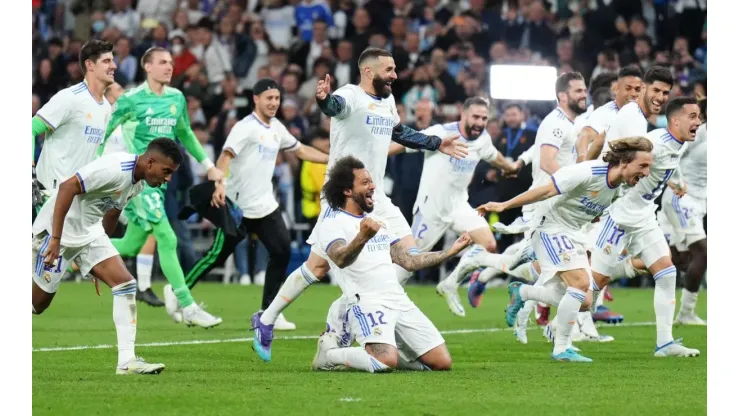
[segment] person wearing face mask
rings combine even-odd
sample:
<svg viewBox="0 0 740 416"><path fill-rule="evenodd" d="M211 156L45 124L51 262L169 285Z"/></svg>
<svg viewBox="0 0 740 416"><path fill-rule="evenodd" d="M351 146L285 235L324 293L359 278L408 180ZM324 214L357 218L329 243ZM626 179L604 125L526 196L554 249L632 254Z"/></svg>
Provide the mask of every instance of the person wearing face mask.
<svg viewBox="0 0 740 416"><path fill-rule="evenodd" d="M191 66L197 62L197 58L195 56L186 46L184 36L177 34L173 34L170 38L173 61L174 66L172 78L176 79L185 73Z"/></svg>

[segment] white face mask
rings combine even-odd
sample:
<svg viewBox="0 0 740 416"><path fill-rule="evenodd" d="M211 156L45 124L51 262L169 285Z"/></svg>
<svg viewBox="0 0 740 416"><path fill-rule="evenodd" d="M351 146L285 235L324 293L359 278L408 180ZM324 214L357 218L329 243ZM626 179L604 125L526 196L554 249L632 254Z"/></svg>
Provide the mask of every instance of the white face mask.
<svg viewBox="0 0 740 416"><path fill-rule="evenodd" d="M172 45L172 50L173 54L178 55L183 51L183 45L181 44L176 44Z"/></svg>

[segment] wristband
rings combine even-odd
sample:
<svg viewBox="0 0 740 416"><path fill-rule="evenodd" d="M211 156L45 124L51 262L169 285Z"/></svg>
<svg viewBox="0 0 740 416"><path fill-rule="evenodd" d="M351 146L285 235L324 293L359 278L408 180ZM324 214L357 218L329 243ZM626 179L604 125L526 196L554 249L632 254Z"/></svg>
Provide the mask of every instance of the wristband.
<svg viewBox="0 0 740 416"><path fill-rule="evenodd" d="M214 163L208 158L206 158L200 163L208 170L212 168L215 167Z"/></svg>

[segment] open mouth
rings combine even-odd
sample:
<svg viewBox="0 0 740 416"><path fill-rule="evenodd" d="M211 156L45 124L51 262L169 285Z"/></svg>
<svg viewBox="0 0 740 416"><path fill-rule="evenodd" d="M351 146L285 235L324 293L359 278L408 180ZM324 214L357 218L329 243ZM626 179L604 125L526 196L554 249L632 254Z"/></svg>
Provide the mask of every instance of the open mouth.
<svg viewBox="0 0 740 416"><path fill-rule="evenodd" d="M698 129L698 127L692 127L689 131L691 137L695 137Z"/></svg>
<svg viewBox="0 0 740 416"><path fill-rule="evenodd" d="M374 191L371 191L365 194L365 200L366 204L370 207L373 206L374 202L373 197Z"/></svg>

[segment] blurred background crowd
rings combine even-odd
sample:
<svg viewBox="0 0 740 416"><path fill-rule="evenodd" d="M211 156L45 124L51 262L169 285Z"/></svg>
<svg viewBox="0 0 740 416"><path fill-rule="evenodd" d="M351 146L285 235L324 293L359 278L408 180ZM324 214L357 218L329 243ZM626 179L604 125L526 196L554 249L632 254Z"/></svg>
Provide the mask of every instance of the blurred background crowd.
<svg viewBox="0 0 740 416"><path fill-rule="evenodd" d="M151 46L168 47L174 58L173 86L185 93L193 128L212 160L216 160L233 125L251 112L251 87L259 78L274 78L284 89L279 118L296 138L325 152L329 151L329 120L320 113L314 99L317 80L330 73L334 89L358 80L357 56L369 45L392 51L399 79L392 85L402 122L421 130L435 123L457 120L464 100L471 96L489 96L489 65L499 64L553 65L559 72L578 71L588 80L602 73L616 73L621 66L636 65L644 70L655 64L671 68L677 81L671 95L706 95L706 63L707 55L706 0L193 0L33 0L33 114L58 91L83 80L77 57L82 44L95 37L115 44L117 82L127 88L144 81L138 58ZM274 174L275 191L294 239L292 271L308 255L304 240L319 212L318 198L326 167L300 161L288 153L280 155ZM493 101L488 130L498 150L514 160L534 143L538 123L555 106L554 102ZM209 244L209 224L175 220L188 187L205 179L203 167L194 161L180 169L168 190L168 215L179 235L181 261L186 271ZM410 222L423 164L422 153L394 155L388 162L386 190ZM524 169L516 179L505 178L484 162L478 168L469 190L471 204L507 199L529 188L532 170ZM264 272L267 251L249 240L236 251L234 275L246 284ZM436 270L416 277L437 282ZM37 137L37 156L43 147L43 137ZM499 245L501 250L512 241L502 240Z"/></svg>

